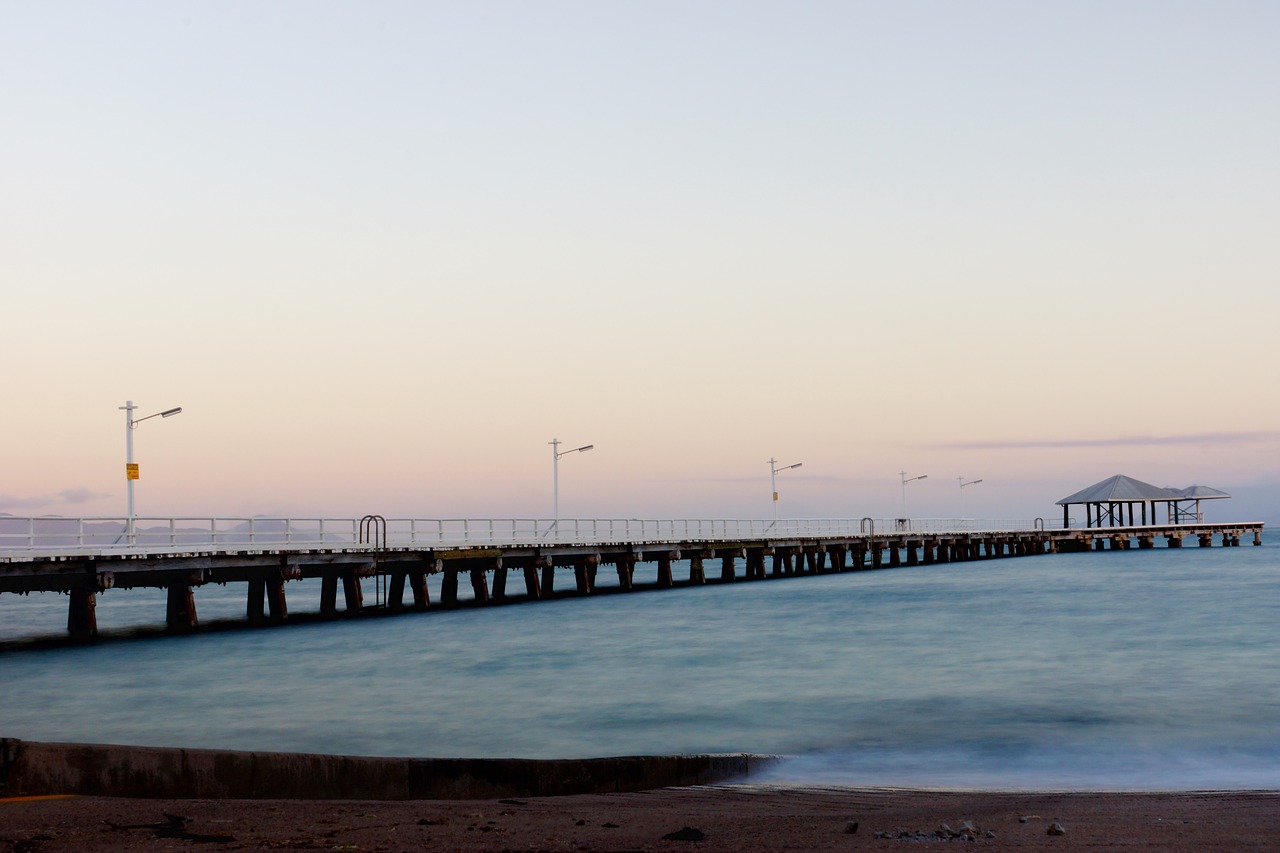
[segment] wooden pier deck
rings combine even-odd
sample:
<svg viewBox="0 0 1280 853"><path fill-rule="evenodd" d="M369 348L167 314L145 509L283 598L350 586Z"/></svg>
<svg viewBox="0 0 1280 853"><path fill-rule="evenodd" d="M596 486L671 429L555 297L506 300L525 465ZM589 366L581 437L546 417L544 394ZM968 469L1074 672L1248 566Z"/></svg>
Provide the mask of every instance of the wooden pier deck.
<svg viewBox="0 0 1280 853"><path fill-rule="evenodd" d="M677 523L628 523L592 522L591 535L581 535L582 521L553 534L517 536L489 526L487 535L398 534L403 525L372 516L351 524L349 538L327 533L264 538L218 543L216 530L201 541L177 520L168 520L167 542L152 529L140 528L105 545L82 519L77 534L39 532L36 518L27 520L26 534L10 532L0 543L0 593L60 592L69 595L67 630L73 639L89 640L97 637L96 598L105 591L147 587L167 590L166 625L172 632L190 632L199 627L195 591L208 583L246 585L246 621L253 626L288 623L287 582L310 578L320 580L320 618L350 617L371 612L397 613L599 594L598 572L611 569L618 581L606 588L611 593L787 578L852 571L1073 552L1154 548L1158 540L1173 548L1191 539L1201 547L1239 545L1242 539L1260 546L1263 523L1181 524L1099 528L1045 529L1039 520L1023 529L915 531L908 520L785 523L745 522L699 522L681 529ZM656 564L656 581L638 584L633 577L638 564ZM430 599L427 578L439 574L438 601ZM365 581L372 580L373 602L367 601ZM462 584L470 584L471 598L458 595Z"/></svg>

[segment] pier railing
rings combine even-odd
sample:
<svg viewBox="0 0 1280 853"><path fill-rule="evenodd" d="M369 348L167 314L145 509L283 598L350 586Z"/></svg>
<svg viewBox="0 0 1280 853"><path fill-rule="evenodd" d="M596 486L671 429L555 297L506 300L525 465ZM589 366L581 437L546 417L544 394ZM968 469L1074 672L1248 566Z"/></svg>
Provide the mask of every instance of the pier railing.
<svg viewBox="0 0 1280 853"><path fill-rule="evenodd" d="M52 555L157 554L280 550L419 549L494 546L781 540L804 537L861 537L900 533L995 532L1061 528L1040 519L996 520L954 519L646 519L381 519L375 542L360 519L214 518L127 518L0 517L0 560Z"/></svg>

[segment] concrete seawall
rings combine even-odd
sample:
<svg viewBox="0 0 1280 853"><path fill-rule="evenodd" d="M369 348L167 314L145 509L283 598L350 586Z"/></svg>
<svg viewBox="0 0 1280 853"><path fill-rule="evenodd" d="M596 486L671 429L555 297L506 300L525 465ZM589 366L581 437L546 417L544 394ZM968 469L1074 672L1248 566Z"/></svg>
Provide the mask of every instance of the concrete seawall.
<svg viewBox="0 0 1280 853"><path fill-rule="evenodd" d="M568 760L396 758L34 742L0 738L0 797L65 794L153 798L391 800L438 799L480 799L639 791L663 787L708 784L746 777L777 761L777 757L746 754L618 757Z"/></svg>

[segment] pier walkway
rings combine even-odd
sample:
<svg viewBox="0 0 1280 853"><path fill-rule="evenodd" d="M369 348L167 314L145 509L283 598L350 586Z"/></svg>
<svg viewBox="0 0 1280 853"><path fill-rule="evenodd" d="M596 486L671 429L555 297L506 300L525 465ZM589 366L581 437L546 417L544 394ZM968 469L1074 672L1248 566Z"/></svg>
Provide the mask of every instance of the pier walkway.
<svg viewBox="0 0 1280 853"><path fill-rule="evenodd" d="M535 600L597 593L596 576L602 566L616 571L618 592L1075 551L1155 547L1157 539L1178 548L1190 537L1202 547L1239 545L1243 537L1260 546L1263 523L1188 523L1100 528L1051 527L1042 520L980 521L957 519L678 520L602 519L543 520L531 519L436 520L389 519L372 514L361 519L27 518L0 516L0 593L63 592L69 596L67 629L74 639L96 637L96 596L108 590L146 587L167 589L166 625L176 633L198 627L194 590L207 583L246 584L246 618L252 625L281 624L289 620L285 585L290 580L320 579L321 618ZM642 563L656 563L656 582L635 583L635 567ZM439 601L431 602L426 579L439 574ZM523 590L507 589L511 571L523 581ZM458 593L464 578L473 592L469 601ZM373 601L366 601L363 580L371 580Z"/></svg>

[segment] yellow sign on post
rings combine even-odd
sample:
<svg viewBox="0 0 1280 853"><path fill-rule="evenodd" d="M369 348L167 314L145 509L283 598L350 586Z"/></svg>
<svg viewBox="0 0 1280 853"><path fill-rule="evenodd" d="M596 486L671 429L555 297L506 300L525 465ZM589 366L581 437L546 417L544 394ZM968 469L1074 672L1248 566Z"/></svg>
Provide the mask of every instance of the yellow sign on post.
<svg viewBox="0 0 1280 853"><path fill-rule="evenodd" d="M126 463L127 480L136 480L140 479L139 472L139 465L136 463Z"/></svg>

